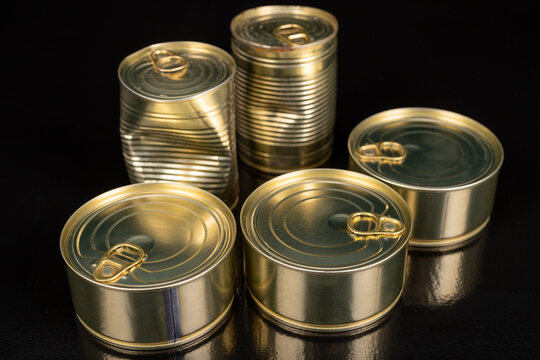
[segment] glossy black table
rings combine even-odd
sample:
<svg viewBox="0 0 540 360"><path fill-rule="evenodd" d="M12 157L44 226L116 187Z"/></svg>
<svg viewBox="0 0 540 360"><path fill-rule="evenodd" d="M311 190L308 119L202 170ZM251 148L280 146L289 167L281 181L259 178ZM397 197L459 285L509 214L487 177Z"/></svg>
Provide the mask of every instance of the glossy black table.
<svg viewBox="0 0 540 360"><path fill-rule="evenodd" d="M82 4L66 6L16 4L16 9L7 11L4 86L9 92L3 103L4 191L2 271L1 359L113 359L136 358L205 359L353 359L373 358L422 359L430 358L537 359L540 353L540 302L538 220L538 131L540 84L536 4L515 4L345 3L322 1L296 4L318 6L334 14L340 23L338 59L338 104L333 156L325 167L346 168L348 157L346 145L348 134L359 121L379 111L399 107L422 106L439 108L461 113L483 123L499 137L505 151L492 218L485 232L462 247L438 253L410 252L406 291L395 309L376 326L360 333L329 337L300 334L281 327L264 318L245 295L241 273L233 312L217 330L202 342L161 354L139 355L117 351L98 342L77 326L59 246L59 234L66 220L83 203L104 192L128 183L120 146L117 66L125 56L152 43L177 40L197 40L230 50L229 20L239 12L263 2L110 4L103 6ZM242 165L240 171L242 199L264 179Z"/></svg>

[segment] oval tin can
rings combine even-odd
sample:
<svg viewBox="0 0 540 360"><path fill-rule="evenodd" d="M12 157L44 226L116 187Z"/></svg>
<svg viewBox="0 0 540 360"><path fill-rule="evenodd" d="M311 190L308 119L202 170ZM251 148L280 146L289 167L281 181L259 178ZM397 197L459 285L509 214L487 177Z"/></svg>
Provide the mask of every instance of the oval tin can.
<svg viewBox="0 0 540 360"><path fill-rule="evenodd" d="M120 84L120 132L123 154L131 183L166 181L178 181L201 188L219 197L232 209L238 203L239 191L235 133L234 100L234 75L236 66L233 58L225 51L209 44L183 41L155 44L142 49L126 57L119 65L118 72Z"/></svg>
<svg viewBox="0 0 540 360"><path fill-rule="evenodd" d="M409 245L419 247L432 247L451 246L471 238L482 230L488 224L494 201L498 174L503 160L503 151L501 143L491 131L477 121L453 112L430 108L398 108L376 114L360 122L351 132L348 141L350 169L362 172L381 180L395 189L407 202L414 218L414 228Z"/></svg>
<svg viewBox="0 0 540 360"><path fill-rule="evenodd" d="M374 323L390 311L400 299L403 288L408 239L411 231L412 219L406 203L394 190L376 179L352 171L332 169L308 169L285 174L268 181L253 192L246 200L241 210L240 223L244 237L245 275L248 289L256 305L267 315L288 327L306 331L331 333L358 330Z"/></svg>
<svg viewBox="0 0 540 360"><path fill-rule="evenodd" d="M243 11L231 21L232 42L231 47L237 66L235 78L238 152L241 159L247 164L263 172L280 173L319 166L329 158L332 152L333 132L335 120L337 73L337 39L338 23L334 16L323 10L302 6L263 6Z"/></svg>
<svg viewBox="0 0 540 360"><path fill-rule="evenodd" d="M201 337L216 327L226 316L231 308L235 291L235 254L234 250L236 227L234 218L228 207L214 195L195 187L177 183L140 183L117 188L92 199L77 210L68 220L62 232L60 242L61 253L66 265L73 303L78 320L90 333L106 343L126 349L160 349L188 343Z"/></svg>

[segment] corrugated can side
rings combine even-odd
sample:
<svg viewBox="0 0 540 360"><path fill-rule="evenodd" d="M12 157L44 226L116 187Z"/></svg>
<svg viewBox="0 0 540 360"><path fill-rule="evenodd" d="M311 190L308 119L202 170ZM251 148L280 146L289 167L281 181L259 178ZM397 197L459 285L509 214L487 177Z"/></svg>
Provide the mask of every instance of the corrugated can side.
<svg viewBox="0 0 540 360"><path fill-rule="evenodd" d="M142 182L177 181L199 187L219 197L231 208L235 207L239 194L235 125L234 84L235 62L228 53L211 45L195 42L170 42L151 45L128 56L120 63L118 71L120 82L120 131L123 153L130 181L134 183Z"/></svg>
<svg viewBox="0 0 540 360"><path fill-rule="evenodd" d="M337 20L330 14L320 9L298 6L264 6L242 12L231 21L232 43L232 52L237 64L236 83L237 138L239 156L247 164L261 171L272 173L279 173L319 166L331 156L336 103L337 61Z"/></svg>

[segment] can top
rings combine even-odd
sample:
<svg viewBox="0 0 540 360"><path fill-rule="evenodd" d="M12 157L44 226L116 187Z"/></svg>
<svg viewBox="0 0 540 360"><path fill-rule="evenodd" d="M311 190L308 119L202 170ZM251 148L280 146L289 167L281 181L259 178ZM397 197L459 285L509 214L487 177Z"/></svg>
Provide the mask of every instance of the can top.
<svg viewBox="0 0 540 360"><path fill-rule="evenodd" d="M240 222L245 239L257 251L271 260L302 271L323 272L323 273L356 271L382 262L391 257L407 244L412 227L411 214L404 200L390 187L375 179L352 171L333 169L311 169L297 171L282 175L268 181L255 190L245 201L240 214Z"/></svg>
<svg viewBox="0 0 540 360"><path fill-rule="evenodd" d="M235 240L236 227L233 215L224 203L212 194L192 186L176 183L140 183L117 188L92 199L77 210L68 220L62 232L60 241L61 253L67 265L82 278L99 285L127 290L141 290L172 287L190 281L212 269L230 252Z"/></svg>
<svg viewBox="0 0 540 360"><path fill-rule="evenodd" d="M273 5L269 6L263 6L247 10L236 16L231 23L231 32L236 39L257 48L276 50L289 50L312 46L335 38L338 30L338 23L334 16L327 12L316 8L301 6Z"/></svg>
<svg viewBox="0 0 540 360"><path fill-rule="evenodd" d="M156 101L168 101L185 99L214 89L231 79L234 73L235 65L234 61L228 53L221 49L208 44L196 42L166 42L152 45L144 48L126 57L119 65L118 72L120 81L127 89L140 96Z"/></svg>
<svg viewBox="0 0 540 360"><path fill-rule="evenodd" d="M365 172L387 183L404 188L427 189L431 191L455 189L470 186L484 180L497 173L502 163L503 157L502 145L493 133L481 124L467 117L450 111L428 108L398 108L378 113L360 122L352 131L348 140L349 152L353 161Z"/></svg>

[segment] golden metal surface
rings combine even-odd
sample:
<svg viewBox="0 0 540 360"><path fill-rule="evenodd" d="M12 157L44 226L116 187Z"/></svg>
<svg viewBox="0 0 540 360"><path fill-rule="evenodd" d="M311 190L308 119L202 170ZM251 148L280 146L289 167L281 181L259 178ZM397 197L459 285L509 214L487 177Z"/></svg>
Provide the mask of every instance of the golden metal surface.
<svg viewBox="0 0 540 360"><path fill-rule="evenodd" d="M294 327L316 331L339 332L365 326L374 321L392 308L402 292L408 240L411 232L412 220L406 204L396 192L376 179L350 171L333 169L312 169L289 173L267 181L253 192L245 201L240 214L240 223L243 232L246 281L253 298L268 314ZM388 234L378 230L368 236L356 216L365 217L368 212Z"/></svg>
<svg viewBox="0 0 540 360"><path fill-rule="evenodd" d="M350 156L349 169L361 172L377 178L394 188L406 201L413 215L415 227L409 245L417 247L434 247L445 246L467 240L483 229L489 220L493 206L498 174L503 161L503 149L497 137L483 125L465 116L448 111L428 108L401 108L386 111L376 114L360 122L350 134L348 143ZM371 161L365 158L365 150L385 142L399 143L405 156L400 162L383 161ZM402 153L396 149L395 154Z"/></svg>
<svg viewBox="0 0 540 360"><path fill-rule="evenodd" d="M397 164L402 163L406 156L406 149L400 144L396 142L386 141L380 143L372 144L368 144L361 146L358 150L358 157L360 161L367 162L375 162Z"/></svg>
<svg viewBox="0 0 540 360"><path fill-rule="evenodd" d="M198 188L184 184L163 182L134 184L109 191L87 202L72 215L63 229L60 240L61 252L66 264L72 299L76 314L84 324L102 339L121 347L136 348L158 348L178 345L196 338L211 330L228 311L234 298L236 281L234 244L236 235L236 224L230 209L215 196Z"/></svg>
<svg viewBox="0 0 540 360"><path fill-rule="evenodd" d="M404 233L406 229L402 222L392 218L378 214L374 214L369 212L357 212L349 215L347 223L347 230L353 235L355 240L365 240L385 238L398 238Z"/></svg>
<svg viewBox="0 0 540 360"><path fill-rule="evenodd" d="M112 283L128 273L143 262L145 255L144 250L140 247L134 244L124 243L120 243L110 248L98 262L94 270L94 277L98 282L105 283Z"/></svg>
<svg viewBox="0 0 540 360"><path fill-rule="evenodd" d="M120 64L118 70L120 85L120 133L123 155L131 183L171 181L180 182L198 187L219 197L232 209L238 201L239 191L236 145L234 97L234 77L236 65L232 57L225 51L211 45L197 42L167 42L149 46L127 56Z"/></svg>
<svg viewBox="0 0 540 360"><path fill-rule="evenodd" d="M304 168L316 167L325 162L331 155L335 117L337 70L337 20L330 14L322 10L300 6L264 6L243 11L231 21L232 52L237 64L237 71L235 77L237 133L238 152L241 159L247 164L261 171L272 173L281 173Z"/></svg>

